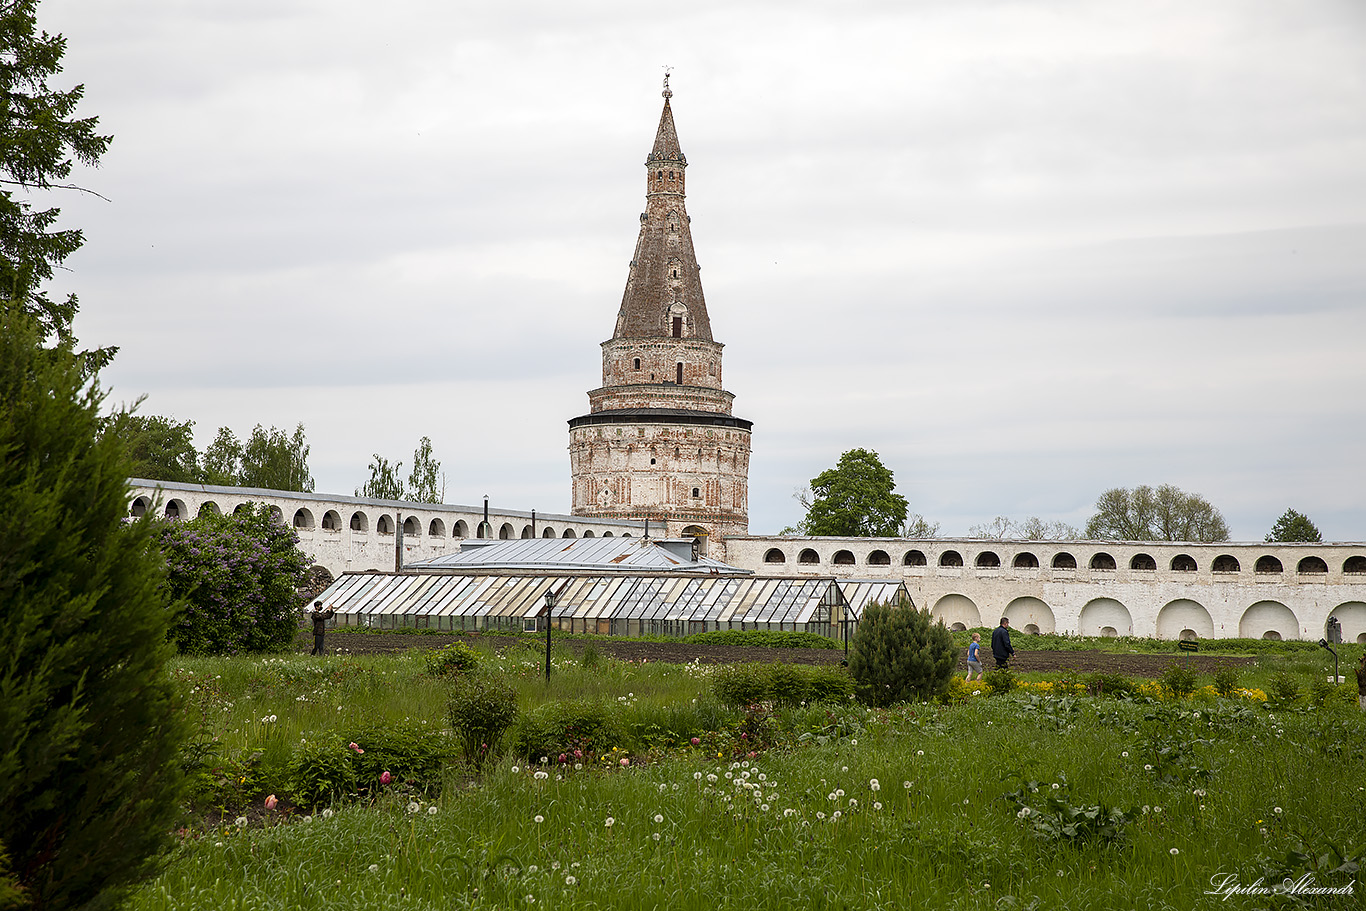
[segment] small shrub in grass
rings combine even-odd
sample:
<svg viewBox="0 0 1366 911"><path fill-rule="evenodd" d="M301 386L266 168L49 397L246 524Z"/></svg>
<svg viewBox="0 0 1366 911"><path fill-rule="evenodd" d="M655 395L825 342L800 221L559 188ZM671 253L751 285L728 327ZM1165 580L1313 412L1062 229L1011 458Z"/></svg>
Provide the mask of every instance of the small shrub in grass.
<svg viewBox="0 0 1366 911"><path fill-rule="evenodd" d="M594 670L600 665L600 656L598 651L591 642L584 647L580 657L580 664L586 670Z"/></svg>
<svg viewBox="0 0 1366 911"><path fill-rule="evenodd" d="M426 671L429 675L441 677L462 675L476 670L480 664L480 656L472 649L463 643L456 643L430 652L426 655Z"/></svg>
<svg viewBox="0 0 1366 911"><path fill-rule="evenodd" d="M1317 707L1327 707L1340 703L1346 705L1355 704L1357 694L1355 688L1344 685L1337 685L1322 678L1315 678L1310 685L1308 696L1313 705Z"/></svg>
<svg viewBox="0 0 1366 911"><path fill-rule="evenodd" d="M448 700L448 712L453 730L469 760L479 764L496 755L500 741L517 719L517 697L512 687L496 678L477 675L469 675L460 679Z"/></svg>
<svg viewBox="0 0 1366 911"><path fill-rule="evenodd" d="M303 745L294 753L289 766L288 792L296 804L305 808L328 804L340 798L356 793L357 781L350 748L338 740L329 739Z"/></svg>
<svg viewBox="0 0 1366 911"><path fill-rule="evenodd" d="M1235 666L1227 664L1221 664L1214 675L1213 685L1215 692L1222 697L1233 697L1239 689L1240 674Z"/></svg>
<svg viewBox="0 0 1366 911"><path fill-rule="evenodd" d="M1269 695L1272 701L1278 704L1291 704L1300 697L1300 685L1298 679L1293 675L1282 671L1274 674L1270 682Z"/></svg>
<svg viewBox="0 0 1366 911"><path fill-rule="evenodd" d="M545 703L521 718L512 736L512 750L516 755L532 760L545 756L557 759L563 753L567 760L578 751L581 755L574 758L581 760L611 749L623 738L623 728L615 707L596 701L567 700Z"/></svg>
<svg viewBox="0 0 1366 911"><path fill-rule="evenodd" d="M1196 675L1189 667L1172 662L1163 672L1161 680L1163 691L1173 698L1187 698L1194 692L1196 685Z"/></svg>
<svg viewBox="0 0 1366 911"><path fill-rule="evenodd" d="M884 706L909 699L929 699L944 692L952 675L957 653L951 635L941 620L935 620L928 611L915 608L909 601L893 605L873 603L866 607L851 645L849 669L859 698L869 705Z"/></svg>
<svg viewBox="0 0 1366 911"><path fill-rule="evenodd" d="M986 687L988 695L996 696L1008 694L1018 686L1018 679L1013 671L1008 668L996 668L985 672L981 678Z"/></svg>
<svg viewBox="0 0 1366 911"><path fill-rule="evenodd" d="M1137 693L1137 684L1130 678L1123 675L1107 672L1094 672L1085 676L1085 684L1087 689L1092 695L1101 696L1128 696Z"/></svg>

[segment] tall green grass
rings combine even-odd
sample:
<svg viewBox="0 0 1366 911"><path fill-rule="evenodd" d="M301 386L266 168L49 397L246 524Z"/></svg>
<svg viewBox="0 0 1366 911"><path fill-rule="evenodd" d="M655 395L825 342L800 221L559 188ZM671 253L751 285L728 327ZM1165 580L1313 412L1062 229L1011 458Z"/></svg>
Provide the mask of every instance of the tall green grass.
<svg viewBox="0 0 1366 911"><path fill-rule="evenodd" d="M773 712L776 747L753 756L711 749L719 740L621 755L581 768L503 758L478 775L454 766L437 802L396 790L342 806L329 816L251 812L249 822L192 826L165 873L136 896L134 909L531 908L569 905L586 908L1186 908L1227 904L1205 894L1216 874L1235 874L1243 883L1311 872L1322 882L1349 882L1356 874L1328 872L1344 855L1361 860L1366 843L1366 715L1349 705L1268 707L1242 700L1130 701L1022 694L943 705L908 705L876 712L853 705L784 707ZM180 670L222 691L218 723L241 745L289 744L344 713L440 723L446 682L425 677L419 659L298 659L182 661ZM602 660L596 669L557 655L548 688L533 659L514 650L502 659L487 655L488 666L514 680L523 710L575 695L620 706L625 719L667 721L676 712L724 726L735 721L708 697L704 671ZM1123 836L1114 842L1042 835L1037 819L1050 802L1118 809ZM1358 895L1317 899L1309 907L1358 907ZM1282 667L1307 678L1312 668L1291 662ZM273 706L276 722L259 720Z"/></svg>

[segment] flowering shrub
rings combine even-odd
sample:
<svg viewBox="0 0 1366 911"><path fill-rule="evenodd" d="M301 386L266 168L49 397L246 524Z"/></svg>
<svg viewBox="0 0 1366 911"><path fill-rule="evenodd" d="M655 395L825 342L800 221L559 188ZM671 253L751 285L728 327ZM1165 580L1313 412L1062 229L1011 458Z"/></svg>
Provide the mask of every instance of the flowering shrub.
<svg viewBox="0 0 1366 911"><path fill-rule="evenodd" d="M379 724L348 734L358 746L354 751L348 746L341 748L341 754L347 757L353 769L357 786L363 788L385 784L384 775L410 783L415 787L429 793L440 789L442 766L457 759L456 747L449 736L417 724Z"/></svg>
<svg viewBox="0 0 1366 911"><path fill-rule="evenodd" d="M263 505L249 505L231 515L204 514L190 521L170 520L158 523L159 544L168 568L167 588L180 609L172 625L171 638L181 652L197 654L224 654L283 650L293 641L297 628L298 587L303 581L309 561L297 546L298 537Z"/></svg>

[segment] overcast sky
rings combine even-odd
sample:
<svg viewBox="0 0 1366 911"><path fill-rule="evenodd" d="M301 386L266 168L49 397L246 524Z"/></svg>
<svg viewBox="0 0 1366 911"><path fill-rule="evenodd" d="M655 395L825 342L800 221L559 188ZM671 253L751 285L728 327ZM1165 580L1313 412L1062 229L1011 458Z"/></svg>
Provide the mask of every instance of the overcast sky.
<svg viewBox="0 0 1366 911"><path fill-rule="evenodd" d="M644 204L643 164L658 120L663 65L672 65L676 128L690 164L688 208L715 338L725 344L725 379L738 415L754 421L749 527L768 534L801 518L791 493L854 446L878 450L913 507L953 535L1000 515L1084 522L1104 488L1168 482L1204 495L1224 512L1236 540L1260 539L1288 506L1311 515L1329 540L1366 540L1366 4L1359 0L732 2L451 3L432 0L43 0L39 25L68 37L64 84L86 84L82 110L116 138L101 167L79 178L106 198L64 196L64 223L84 227L88 242L57 283L81 296L80 340L122 349L104 378L119 402L146 395L143 412L194 420L201 448L219 427L306 426L318 492L350 493L365 481L372 452L410 464L418 437L428 434L448 476L446 501L567 512L570 492L566 426L601 380L600 343L611 334Z"/></svg>

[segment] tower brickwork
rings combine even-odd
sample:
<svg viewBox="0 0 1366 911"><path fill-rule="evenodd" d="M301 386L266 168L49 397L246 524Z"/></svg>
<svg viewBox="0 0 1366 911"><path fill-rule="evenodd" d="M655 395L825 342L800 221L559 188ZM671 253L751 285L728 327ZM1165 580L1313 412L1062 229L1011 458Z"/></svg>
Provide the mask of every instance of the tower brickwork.
<svg viewBox="0 0 1366 911"><path fill-rule="evenodd" d="M569 421L574 515L655 520L663 524L656 532L674 536L722 538L747 532L747 496L751 422L732 416L733 395L722 386L722 345L713 339L685 205L686 159L678 143L666 77L663 109L653 146L646 160L646 205L612 339L602 343L603 385L589 392L590 413Z"/></svg>

